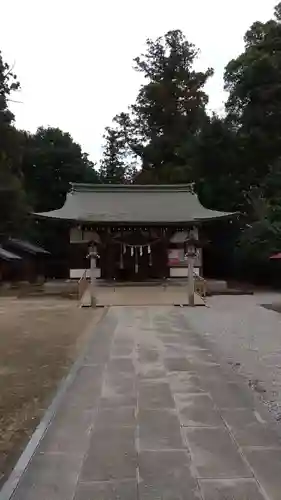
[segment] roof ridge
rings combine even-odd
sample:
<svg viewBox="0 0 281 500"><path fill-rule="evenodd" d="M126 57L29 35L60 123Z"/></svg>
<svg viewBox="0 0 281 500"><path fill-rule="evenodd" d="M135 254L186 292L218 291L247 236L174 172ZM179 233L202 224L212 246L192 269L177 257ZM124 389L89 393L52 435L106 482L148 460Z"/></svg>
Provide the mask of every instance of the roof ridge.
<svg viewBox="0 0 281 500"><path fill-rule="evenodd" d="M103 191L107 192L118 191L138 191L145 192L149 191L160 192L168 192L166 191L175 192L188 192L195 195L194 188L192 183L186 184L105 184L83 183L71 183L71 192L92 192Z"/></svg>

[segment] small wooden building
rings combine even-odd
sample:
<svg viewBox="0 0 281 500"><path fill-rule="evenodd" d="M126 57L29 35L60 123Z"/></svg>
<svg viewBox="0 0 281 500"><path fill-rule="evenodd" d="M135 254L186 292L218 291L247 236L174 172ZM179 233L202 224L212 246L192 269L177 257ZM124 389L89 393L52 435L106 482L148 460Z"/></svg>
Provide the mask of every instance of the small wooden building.
<svg viewBox="0 0 281 500"><path fill-rule="evenodd" d="M0 245L0 285L2 281L3 282L15 281L20 278L21 272L22 258L18 255L14 253L7 250Z"/></svg>
<svg viewBox="0 0 281 500"><path fill-rule="evenodd" d="M45 276L45 272L46 258L50 255L48 251L37 245L28 241L23 240L14 238L10 238L4 242L3 245L6 251L15 255L20 259L20 264L19 279L26 281L33 282L37 281L41 276L41 278Z"/></svg>
<svg viewBox="0 0 281 500"><path fill-rule="evenodd" d="M68 223L70 230L70 247L69 274L71 278L79 278L89 266L87 255L90 242L96 245L99 257L97 261L97 276L107 280L141 281L145 280L187 277L186 242L188 238L199 238L200 228L209 221L229 217L234 214L209 210L203 207L190 185L109 185L73 184L63 207L57 210L38 214L36 216L59 219ZM198 248L195 263L195 273L202 274L202 250Z"/></svg>

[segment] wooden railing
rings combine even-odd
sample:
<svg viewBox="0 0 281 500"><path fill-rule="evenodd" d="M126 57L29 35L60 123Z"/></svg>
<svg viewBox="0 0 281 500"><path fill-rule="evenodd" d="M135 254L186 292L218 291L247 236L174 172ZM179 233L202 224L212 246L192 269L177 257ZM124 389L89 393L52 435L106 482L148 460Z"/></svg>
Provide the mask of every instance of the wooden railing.
<svg viewBox="0 0 281 500"><path fill-rule="evenodd" d="M83 274L79 280L78 283L78 299L81 300L81 299L89 285L87 278L87 270L85 270Z"/></svg>

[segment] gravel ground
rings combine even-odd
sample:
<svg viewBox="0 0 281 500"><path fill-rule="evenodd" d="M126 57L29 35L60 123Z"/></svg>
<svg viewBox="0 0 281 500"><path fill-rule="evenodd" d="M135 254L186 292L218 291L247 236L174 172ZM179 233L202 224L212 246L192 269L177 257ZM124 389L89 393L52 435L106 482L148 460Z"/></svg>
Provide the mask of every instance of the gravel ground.
<svg viewBox="0 0 281 500"><path fill-rule="evenodd" d="M189 322L198 333L203 334L212 342L214 351L220 356L224 356L227 362L246 379L247 382L256 392L281 424L281 314L266 308L261 305L281 305L281 293L266 293L262 292L254 295L232 296L215 296L208 299L206 308L185 309L185 313L188 318Z"/></svg>
<svg viewBox="0 0 281 500"><path fill-rule="evenodd" d="M0 485L16 461L52 398L61 379L68 371L70 366L87 340L90 331L86 330L90 322L98 321L102 310L80 309L75 301L44 297L38 298L15 299L11 297L7 298L1 297L0 302Z"/></svg>

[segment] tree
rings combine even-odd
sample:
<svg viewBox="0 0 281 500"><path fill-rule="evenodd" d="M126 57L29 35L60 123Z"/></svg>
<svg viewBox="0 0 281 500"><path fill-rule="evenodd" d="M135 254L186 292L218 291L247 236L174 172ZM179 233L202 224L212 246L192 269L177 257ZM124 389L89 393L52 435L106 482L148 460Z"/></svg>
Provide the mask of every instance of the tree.
<svg viewBox="0 0 281 500"><path fill-rule="evenodd" d="M8 63L4 62L2 56L0 51L0 105L1 119L0 121L1 131L6 132L5 126L10 126L14 119L14 115L12 113L8 108L8 101L12 92L18 90L20 86L16 76L12 71ZM3 138L1 133L1 147L3 144Z"/></svg>
<svg viewBox="0 0 281 500"><path fill-rule="evenodd" d="M23 131L18 132L21 149L23 179L29 205L34 212L42 212L57 209L63 206L67 192L71 189L71 182L99 182L98 176L93 164L82 151L80 145L74 142L71 136L57 128L49 128L40 127L34 135ZM37 242L50 251L56 269L55 274L61 277L67 275L67 269L69 234L68 225L60 221L52 220L39 220L31 218L25 234L27 238Z"/></svg>
<svg viewBox="0 0 281 500"><path fill-rule="evenodd" d="M226 107L228 120L237 132L237 137L239 141L241 150L241 181L243 178L243 188L246 192L254 186L259 186L267 174L270 167L281 154L281 130L280 125L281 113L281 3L275 8L275 18L264 23L255 22L245 36L245 50L240 56L229 63L225 72L225 89L230 92Z"/></svg>
<svg viewBox="0 0 281 500"><path fill-rule="evenodd" d="M269 255L281 249L281 133L280 125L281 109L281 2L276 6L274 18L264 23L255 22L245 34L245 49L243 53L227 65L225 73L225 88L230 93L226 105L227 116L226 121L235 133L238 156L235 170L240 191L243 197L247 224L243 227L238 237L236 258L244 262L244 271L248 267L256 270L262 267L268 269Z"/></svg>
<svg viewBox="0 0 281 500"><path fill-rule="evenodd" d="M0 170L0 240L1 240L18 233L22 230L23 224L26 220L27 212L26 198L19 178L14 174L12 165L8 158L1 151Z"/></svg>
<svg viewBox="0 0 281 500"><path fill-rule="evenodd" d="M242 230L239 236L239 250L243 258L262 261L267 261L272 254L280 251L281 247L281 158L269 168L268 173L258 187L252 188L248 195L251 211L248 215L248 223Z"/></svg>
<svg viewBox="0 0 281 500"><path fill-rule="evenodd" d="M208 98L203 89L207 80L212 74L211 68L204 72L196 72L192 67L198 53L197 49L187 41L180 30L174 30L167 33L154 41L147 39L146 53L135 59L135 69L143 74L146 81L141 87L135 103L129 109L129 113L122 113L115 118L115 122L131 151L132 155L138 158L142 170L138 178L138 182L149 180L149 182L184 182L192 180L190 164L193 158L194 146L197 137L206 119L206 106Z"/></svg>
<svg viewBox="0 0 281 500"><path fill-rule="evenodd" d="M19 156L18 137L13 125L14 116L8 108L8 104L11 94L19 88L19 84L9 65L4 62L0 51L0 238L2 239L13 234L21 228L26 215L27 207L21 181L21 174Z"/></svg>
<svg viewBox="0 0 281 500"><path fill-rule="evenodd" d="M104 136L105 144L103 152L103 156L101 161L99 173L101 182L106 183L124 183L125 181L126 166L125 163L125 143L124 139L122 135L119 131L114 128L107 127Z"/></svg>
<svg viewBox="0 0 281 500"><path fill-rule="evenodd" d="M23 133L23 150L22 167L24 178L24 184L28 197L29 202L35 211L46 211L56 209L63 206L67 192L70 190L70 183L75 182L98 182L98 175L94 169L94 165L82 151L80 145L74 142L70 134L63 132L57 128L46 128L40 127L34 135Z"/></svg>
<svg viewBox="0 0 281 500"><path fill-rule="evenodd" d="M226 119L213 114L204 124L197 138L197 144L194 157L194 177L195 189L198 194L203 205L215 210L230 211L245 211L245 199L240 187L240 151L236 133L229 124Z"/></svg>

